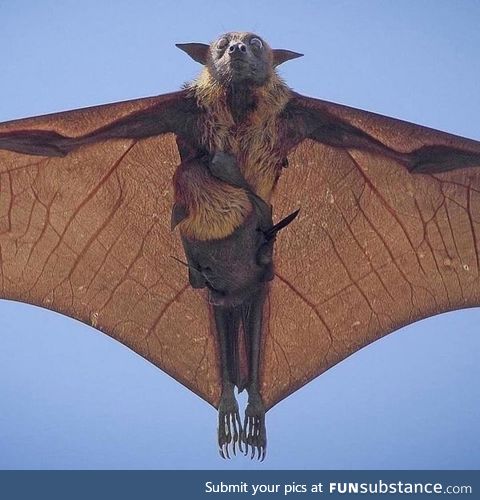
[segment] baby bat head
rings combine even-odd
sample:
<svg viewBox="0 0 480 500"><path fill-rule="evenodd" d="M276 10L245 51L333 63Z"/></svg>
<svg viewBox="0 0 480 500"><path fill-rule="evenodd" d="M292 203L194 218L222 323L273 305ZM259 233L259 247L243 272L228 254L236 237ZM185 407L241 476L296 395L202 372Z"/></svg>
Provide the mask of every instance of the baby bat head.
<svg viewBox="0 0 480 500"><path fill-rule="evenodd" d="M288 60L302 56L302 54L282 49L273 49L257 34L246 32L230 32L222 35L210 45L196 43L184 44L177 44L177 47L184 51L196 61L206 66L215 80L225 86L232 84L244 84L258 86L265 85L274 72L275 67Z"/></svg>

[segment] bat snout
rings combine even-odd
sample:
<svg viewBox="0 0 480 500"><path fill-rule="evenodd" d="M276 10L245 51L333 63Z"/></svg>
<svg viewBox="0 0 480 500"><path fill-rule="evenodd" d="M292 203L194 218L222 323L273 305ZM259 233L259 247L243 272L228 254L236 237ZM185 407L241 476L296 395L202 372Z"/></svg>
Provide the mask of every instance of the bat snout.
<svg viewBox="0 0 480 500"><path fill-rule="evenodd" d="M247 49L246 45L242 42L234 42L229 46L228 50L228 54L229 54L231 58L235 58L242 57L247 54Z"/></svg>

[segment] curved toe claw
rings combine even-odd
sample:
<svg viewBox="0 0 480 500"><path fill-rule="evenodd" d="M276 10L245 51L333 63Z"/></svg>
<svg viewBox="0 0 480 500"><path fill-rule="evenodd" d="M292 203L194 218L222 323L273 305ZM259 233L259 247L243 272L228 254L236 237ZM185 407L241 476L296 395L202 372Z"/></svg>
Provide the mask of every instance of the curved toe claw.
<svg viewBox="0 0 480 500"><path fill-rule="evenodd" d="M258 460L263 461L266 455L266 447L267 441L266 437L265 414L263 403L259 401L248 404L245 414L244 429L242 436L242 440L245 446L244 454L248 456L250 447L250 458L252 459L256 457Z"/></svg>
<svg viewBox="0 0 480 500"><path fill-rule="evenodd" d="M243 432L237 403L236 403L235 399L230 399L222 401L219 407L218 426L218 443L220 456L225 459L230 457L230 446L234 455L236 455L237 444L240 451L243 452L243 448L241 438Z"/></svg>

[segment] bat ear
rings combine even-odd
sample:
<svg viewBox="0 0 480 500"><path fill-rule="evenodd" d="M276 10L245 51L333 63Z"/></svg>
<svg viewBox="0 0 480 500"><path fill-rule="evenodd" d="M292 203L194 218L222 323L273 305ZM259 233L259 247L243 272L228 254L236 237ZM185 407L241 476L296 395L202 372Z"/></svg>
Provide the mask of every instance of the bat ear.
<svg viewBox="0 0 480 500"><path fill-rule="evenodd" d="M273 54L273 63L274 67L275 67L289 60L304 56L303 55L303 54L288 50L284 49L274 49L272 50Z"/></svg>
<svg viewBox="0 0 480 500"><path fill-rule="evenodd" d="M200 43L186 43L184 44L176 44L176 48L177 47L185 52L194 60L202 65L206 65L207 61L208 52L210 47L208 45Z"/></svg>

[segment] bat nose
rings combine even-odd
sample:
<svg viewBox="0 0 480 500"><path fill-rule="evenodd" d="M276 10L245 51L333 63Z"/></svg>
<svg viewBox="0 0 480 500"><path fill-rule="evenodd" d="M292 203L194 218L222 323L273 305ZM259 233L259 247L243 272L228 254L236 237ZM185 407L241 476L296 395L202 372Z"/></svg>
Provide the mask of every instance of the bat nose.
<svg viewBox="0 0 480 500"><path fill-rule="evenodd" d="M242 53L246 53L247 49L245 44L241 42L235 42L229 46L228 53L231 55L236 54L240 55Z"/></svg>

